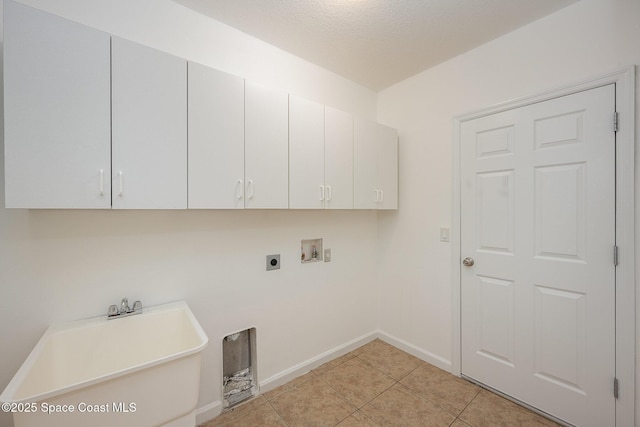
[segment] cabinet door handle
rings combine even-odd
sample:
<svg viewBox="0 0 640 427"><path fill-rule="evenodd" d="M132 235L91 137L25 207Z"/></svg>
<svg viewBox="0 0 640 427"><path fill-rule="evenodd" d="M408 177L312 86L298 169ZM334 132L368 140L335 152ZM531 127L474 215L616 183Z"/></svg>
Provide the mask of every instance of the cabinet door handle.
<svg viewBox="0 0 640 427"><path fill-rule="evenodd" d="M124 186L123 179L123 172L121 171L118 172L119 182L119 191L118 195L119 197L123 197Z"/></svg>
<svg viewBox="0 0 640 427"><path fill-rule="evenodd" d="M383 190L379 190L380 197L379 202L379 203L383 203L384 201L384 192Z"/></svg>
<svg viewBox="0 0 640 427"><path fill-rule="evenodd" d="M322 185L320 185L320 201L323 201L325 198L325 187Z"/></svg>
<svg viewBox="0 0 640 427"><path fill-rule="evenodd" d="M328 185L326 187L327 196L326 200L329 201L332 199L332 187Z"/></svg>
<svg viewBox="0 0 640 427"><path fill-rule="evenodd" d="M379 190L377 189L372 190L374 191L375 195L375 201L373 202L378 203L379 203Z"/></svg>
<svg viewBox="0 0 640 427"><path fill-rule="evenodd" d="M100 169L99 174L100 174L99 185L99 192L100 196L103 196L104 194L104 170L102 169Z"/></svg>
<svg viewBox="0 0 640 427"><path fill-rule="evenodd" d="M244 189L243 180L241 179L239 179L237 185L238 189L237 194L237 199L242 199L244 195Z"/></svg>
<svg viewBox="0 0 640 427"><path fill-rule="evenodd" d="M254 185L253 180L249 179L247 185L247 191L248 199L253 199L254 193Z"/></svg>

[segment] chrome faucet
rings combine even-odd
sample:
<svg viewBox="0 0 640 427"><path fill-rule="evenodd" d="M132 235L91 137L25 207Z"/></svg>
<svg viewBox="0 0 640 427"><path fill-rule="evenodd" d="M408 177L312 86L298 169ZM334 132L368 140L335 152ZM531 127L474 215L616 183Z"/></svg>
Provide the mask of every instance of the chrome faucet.
<svg viewBox="0 0 640 427"><path fill-rule="evenodd" d="M128 299L126 297L121 300L120 309L116 304L109 306L107 318L112 319L120 317L124 317L136 314L142 313L142 304L140 300L135 301L132 308L129 307Z"/></svg>

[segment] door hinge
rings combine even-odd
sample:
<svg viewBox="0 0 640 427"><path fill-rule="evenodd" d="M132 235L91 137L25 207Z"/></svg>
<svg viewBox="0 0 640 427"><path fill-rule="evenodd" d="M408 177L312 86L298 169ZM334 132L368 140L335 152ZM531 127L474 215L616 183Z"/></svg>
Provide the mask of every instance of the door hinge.
<svg viewBox="0 0 640 427"><path fill-rule="evenodd" d="M613 121L613 128L614 132L617 132L618 130L618 124L619 114L618 112L614 112Z"/></svg>
<svg viewBox="0 0 640 427"><path fill-rule="evenodd" d="M614 398L617 399L619 398L619 390L618 379L616 378L614 378L613 386L613 390Z"/></svg>
<svg viewBox="0 0 640 427"><path fill-rule="evenodd" d="M614 245L613 250L613 260L614 266L618 266L618 246L616 245Z"/></svg>

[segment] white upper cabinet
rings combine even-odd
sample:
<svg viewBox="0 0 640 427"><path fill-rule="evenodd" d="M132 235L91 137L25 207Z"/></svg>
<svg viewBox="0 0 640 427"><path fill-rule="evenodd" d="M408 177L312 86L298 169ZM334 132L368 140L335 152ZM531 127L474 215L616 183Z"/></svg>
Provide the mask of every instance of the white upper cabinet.
<svg viewBox="0 0 640 427"><path fill-rule="evenodd" d="M325 165L324 152L324 105L293 96L289 96L289 208L296 209L323 209L327 195L324 179L324 169Z"/></svg>
<svg viewBox="0 0 640 427"><path fill-rule="evenodd" d="M4 1L4 67L5 187L6 208L109 208L111 203L110 176L110 35L11 1Z"/></svg>
<svg viewBox="0 0 640 427"><path fill-rule="evenodd" d="M288 94L281 92L277 92L266 89L254 83L247 81L245 87L245 208L251 208L284 209L288 208Z"/></svg>
<svg viewBox="0 0 640 427"><path fill-rule="evenodd" d="M354 205L353 180L353 116L345 112L325 106L325 123L324 128L325 142L324 146L325 204L326 209L352 209Z"/></svg>
<svg viewBox="0 0 640 427"><path fill-rule="evenodd" d="M398 143L396 130L370 121L356 119L350 114L282 92L270 90L252 82L104 33L10 0L4 0L4 48L5 206L9 208L225 209L398 209Z"/></svg>
<svg viewBox="0 0 640 427"><path fill-rule="evenodd" d="M289 207L303 209L353 209L353 120L350 114L290 95L289 140L289 166L290 194Z"/></svg>
<svg viewBox="0 0 640 427"><path fill-rule="evenodd" d="M112 205L114 209L185 209L187 205L187 65L186 60L113 36L112 41L112 162L113 186Z"/></svg>
<svg viewBox="0 0 640 427"><path fill-rule="evenodd" d="M189 61L188 69L188 208L235 209L244 207L244 82L242 78L218 71Z"/></svg>
<svg viewBox="0 0 640 427"><path fill-rule="evenodd" d="M398 147L397 134L396 130L374 122L357 118L354 122L354 208L359 209L397 209L398 189L397 191L398 157L397 151Z"/></svg>
<svg viewBox="0 0 640 427"><path fill-rule="evenodd" d="M359 209L376 209L378 197L377 186L377 124L367 120L356 118L354 121L354 208Z"/></svg>

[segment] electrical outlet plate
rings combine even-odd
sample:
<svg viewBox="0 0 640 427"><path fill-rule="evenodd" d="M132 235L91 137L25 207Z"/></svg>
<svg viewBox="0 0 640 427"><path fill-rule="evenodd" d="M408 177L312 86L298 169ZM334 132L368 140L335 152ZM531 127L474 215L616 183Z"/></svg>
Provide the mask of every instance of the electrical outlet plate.
<svg viewBox="0 0 640 427"><path fill-rule="evenodd" d="M280 254L275 254L273 255L267 255L266 258L266 269L267 271L280 269Z"/></svg>
<svg viewBox="0 0 640 427"><path fill-rule="evenodd" d="M324 250L324 262L331 262L331 249L329 248L325 249Z"/></svg>

